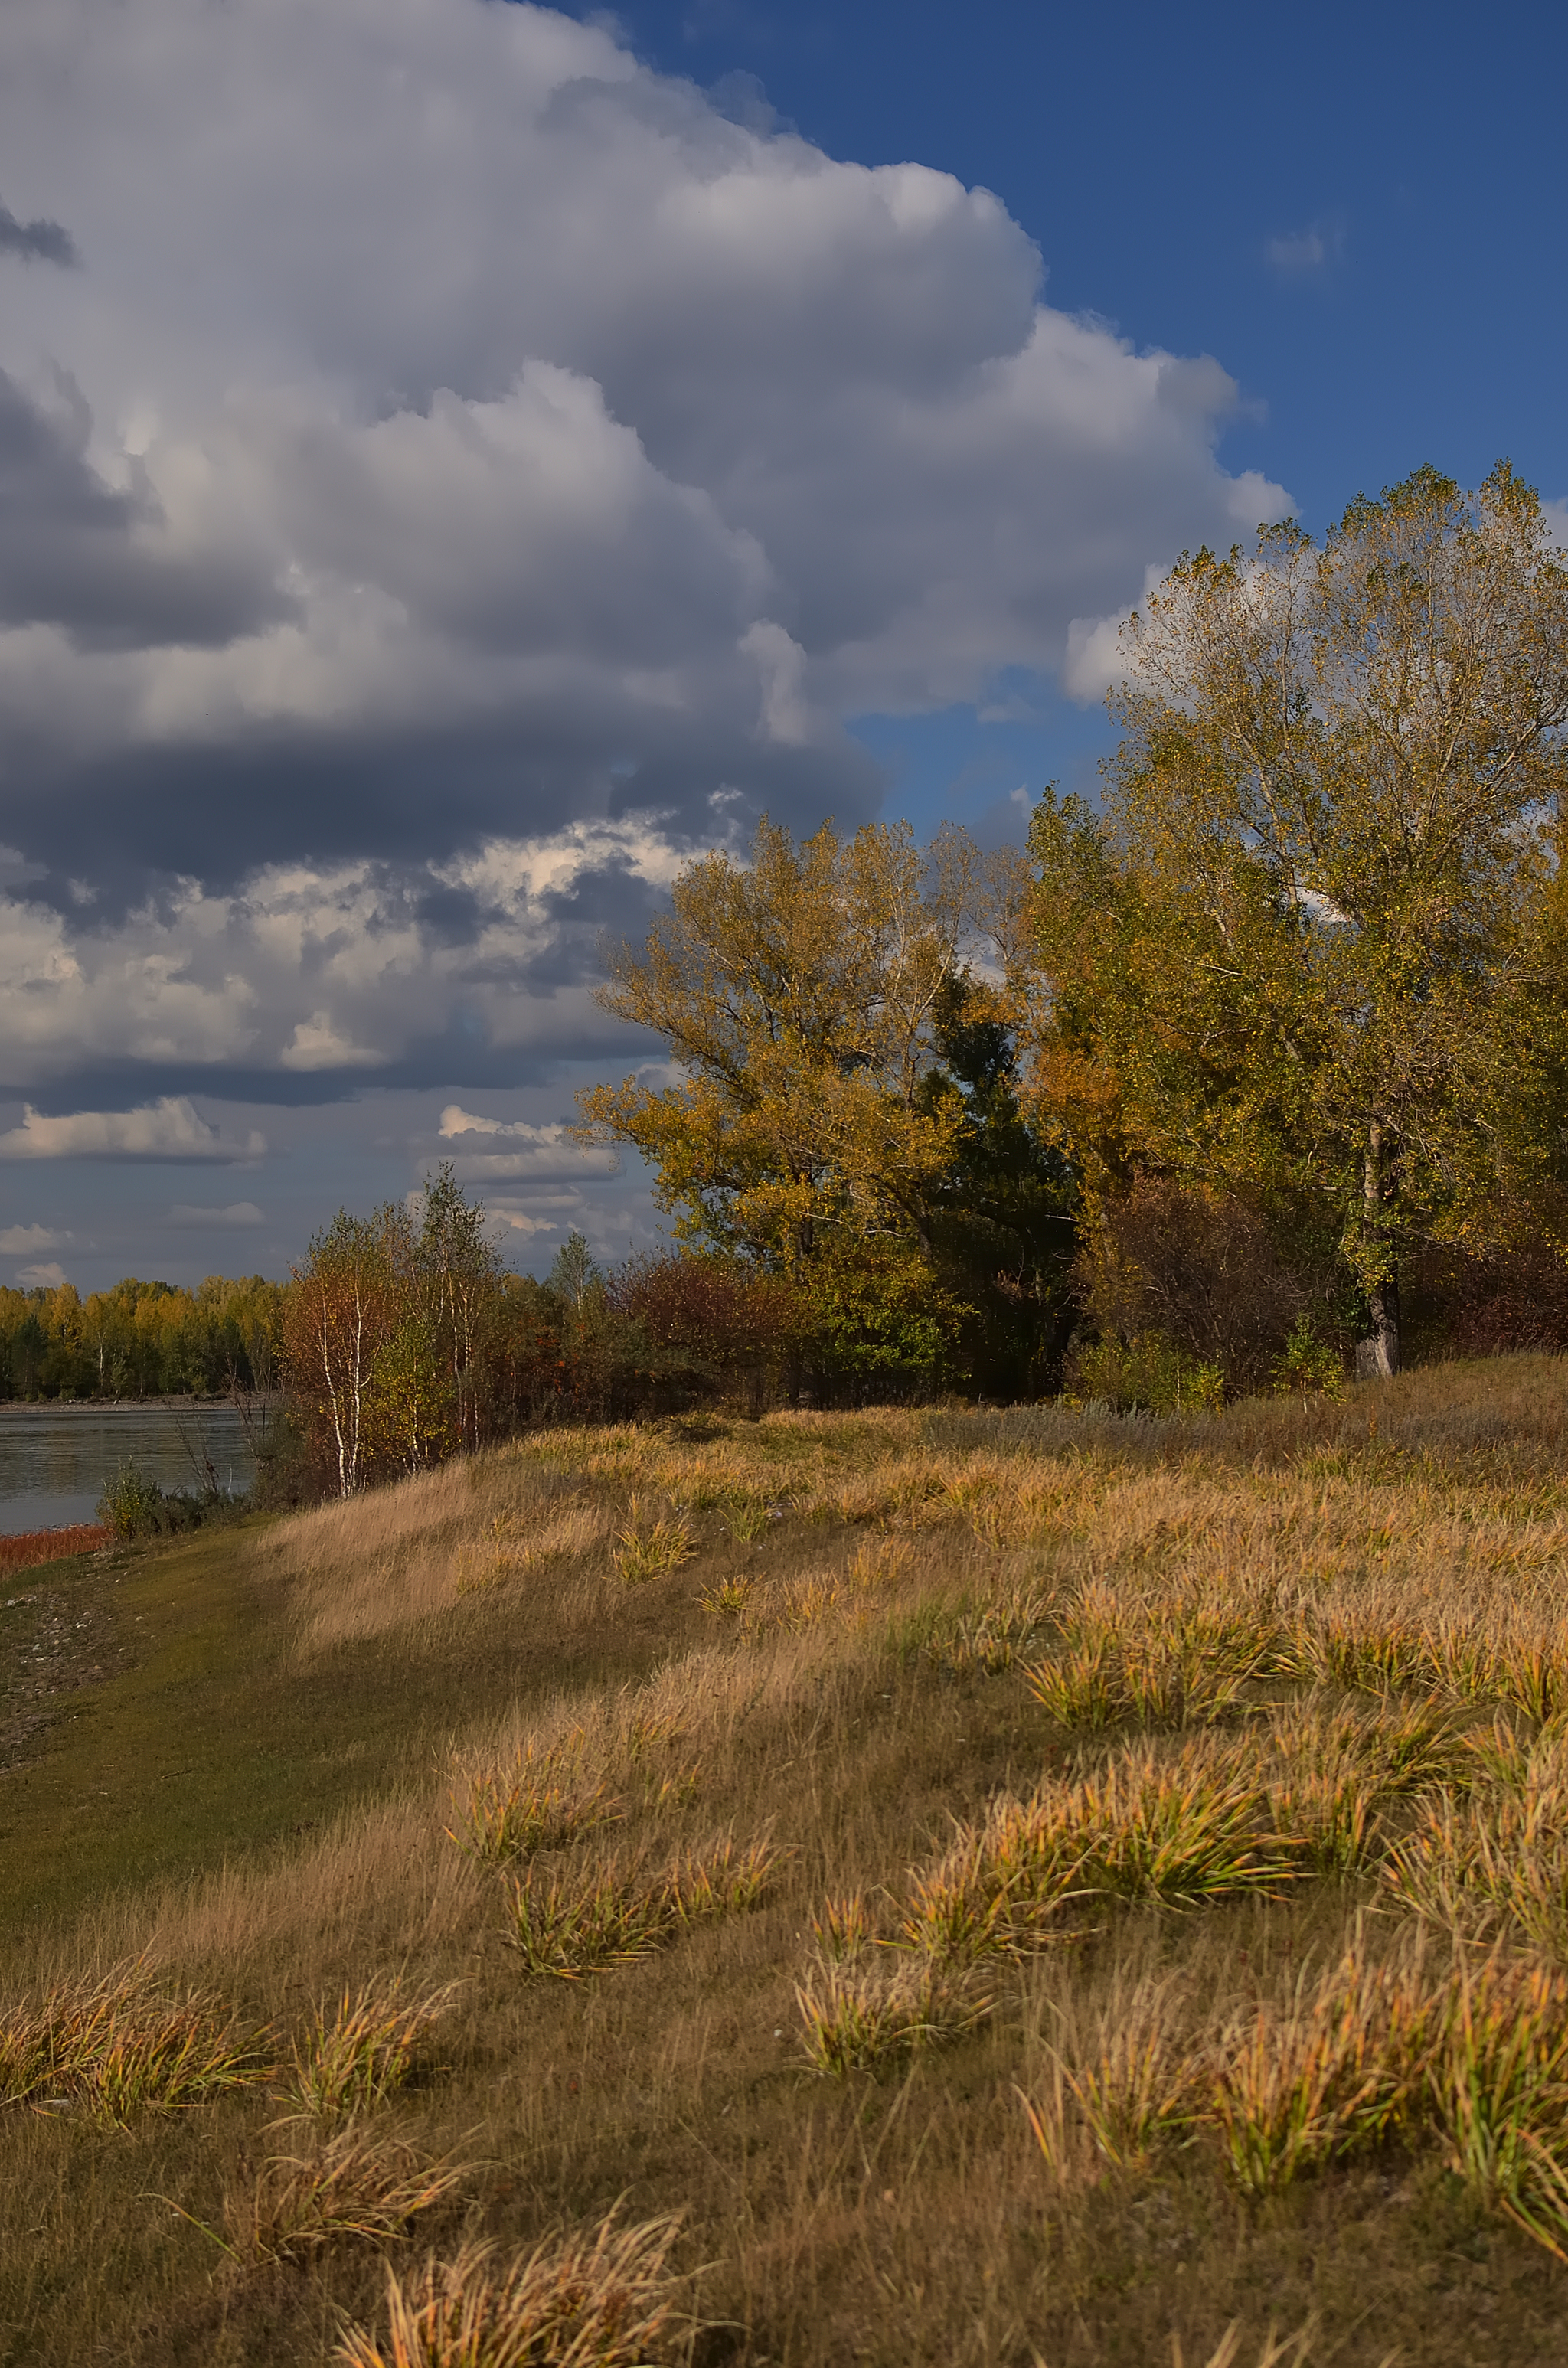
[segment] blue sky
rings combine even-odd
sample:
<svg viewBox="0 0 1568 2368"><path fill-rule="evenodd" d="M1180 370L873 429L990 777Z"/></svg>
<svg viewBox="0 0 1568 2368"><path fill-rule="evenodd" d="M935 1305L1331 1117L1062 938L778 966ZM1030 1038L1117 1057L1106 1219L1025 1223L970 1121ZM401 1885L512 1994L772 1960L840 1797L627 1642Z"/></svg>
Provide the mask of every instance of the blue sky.
<svg viewBox="0 0 1568 2368"><path fill-rule="evenodd" d="M1256 468L1290 489L1303 519L1317 531L1359 490L1376 491L1426 461L1472 484L1505 453L1549 499L1568 495L1568 310L1562 302L1568 161L1556 120L1568 59L1568 16L1543 4L1487 7L1324 5L1306 12L1244 6L1070 7L1007 0L858 0L772 6L752 0L633 0L615 12L639 52L662 68L769 105L832 153L876 165L914 157L994 189L1042 249L1051 303L1102 316L1135 345L1215 355L1237 381L1244 408L1223 435L1226 465ZM1087 787L1108 734L1101 718L1034 685L1039 727L982 726L970 707L913 730L871 723L863 736L892 770L899 800L919 817L972 809L987 787L1052 777Z"/></svg>
<svg viewBox="0 0 1568 2368"><path fill-rule="evenodd" d="M1310 526L1426 461L1473 483L1504 453L1553 502L1568 495L1559 257L1568 170L1554 124L1568 32L1546 9L1072 10L988 2L636 0L610 15L479 0L15 0L0 17L0 1281L282 1269L333 1211L404 1193L443 1156L488 1200L519 1263L541 1266L574 1224L609 1258L654 1238L645 1180L586 1158L560 1133L580 1083L656 1057L592 1004L599 932L637 934L692 851L744 841L762 808L798 829L890 814L1014 837L1047 779L1090 790L1108 731L1097 699L1114 622L1186 542L1231 540L1292 503Z"/></svg>

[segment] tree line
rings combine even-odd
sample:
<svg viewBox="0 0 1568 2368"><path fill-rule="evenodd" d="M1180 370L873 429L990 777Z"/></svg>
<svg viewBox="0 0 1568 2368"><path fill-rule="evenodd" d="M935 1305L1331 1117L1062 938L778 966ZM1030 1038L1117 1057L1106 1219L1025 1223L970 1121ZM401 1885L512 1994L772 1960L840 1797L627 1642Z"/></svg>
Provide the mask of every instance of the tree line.
<svg viewBox="0 0 1568 2368"><path fill-rule="evenodd" d="M1347 510L1319 545L1293 520L1261 529L1253 550L1187 554L1123 628L1123 679L1108 701L1122 732L1097 803L1046 791L1023 860L986 859L952 829L923 854L904 830L822 831L801 846L765 823L746 864L715 852L687 868L645 945L610 951L605 1007L660 1035L678 1064L677 1084L599 1088L585 1098L590 1126L654 1163L661 1201L688 1250L846 1295L869 1272L941 1335L940 1349L898 1343L948 1380L1009 1395L1065 1381L1085 1395L1154 1406L1360 1371L1390 1375L1412 1348L1494 1346L1568 1333L1568 879L1561 860L1568 687L1568 575L1538 496L1504 462L1471 494L1428 469Z"/></svg>
<svg viewBox="0 0 1568 2368"><path fill-rule="evenodd" d="M210 1278L194 1291L129 1278L84 1300L70 1283L28 1290L0 1288L0 1397L114 1400L171 1395L218 1395L237 1387L253 1393L275 1386L283 1285L255 1276L241 1279Z"/></svg>
<svg viewBox="0 0 1568 2368"><path fill-rule="evenodd" d="M1045 791L1024 854L984 854L950 826L922 849L904 825L794 837L765 818L745 858L715 850L687 865L643 944L607 946L601 1004L663 1040L676 1082L598 1087L582 1097L585 1138L635 1148L653 1167L672 1246L605 1273L574 1233L542 1281L506 1271L483 1218L445 1167L415 1200L327 1225L287 1286L211 1281L191 1295L130 1282L82 1304L72 1292L0 1294L14 1390L288 1385L302 1470L344 1494L547 1420L665 1412L718 1395L750 1407L957 1392L1000 1400L1055 1394L1167 1411L1261 1388L1334 1388L1347 1370L1391 1375L1409 1354L1568 1341L1568 882L1561 859L1568 689L1568 576L1538 496L1504 463L1472 494L1428 470L1350 507L1318 545L1294 521L1261 529L1253 550L1186 554L1123 629L1123 679L1109 700L1122 732L1097 803Z"/></svg>

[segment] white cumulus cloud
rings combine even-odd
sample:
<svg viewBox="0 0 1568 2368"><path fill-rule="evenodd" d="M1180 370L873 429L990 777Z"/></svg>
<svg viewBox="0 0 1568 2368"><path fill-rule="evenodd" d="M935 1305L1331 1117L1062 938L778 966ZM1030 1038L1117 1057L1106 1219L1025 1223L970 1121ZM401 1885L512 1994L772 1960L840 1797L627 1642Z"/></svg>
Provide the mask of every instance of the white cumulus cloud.
<svg viewBox="0 0 1568 2368"><path fill-rule="evenodd" d="M231 1138L201 1118L187 1097L165 1097L154 1102L124 1111L79 1111L51 1117L26 1104L22 1125L0 1134L0 1158L126 1158L177 1162L210 1161L227 1163L254 1160L266 1155L265 1137L254 1130L243 1138Z"/></svg>
<svg viewBox="0 0 1568 2368"><path fill-rule="evenodd" d="M445 1143L475 1136L484 1143L505 1142L518 1148L462 1152L451 1164L460 1180L477 1182L531 1178L585 1178L616 1174L619 1162L615 1151L585 1144L562 1122L538 1125L521 1121L507 1122L469 1113L454 1103L442 1110L438 1133Z"/></svg>
<svg viewBox="0 0 1568 2368"><path fill-rule="evenodd" d="M915 163L873 168L835 160L751 108L743 122L641 64L608 26L493 0L13 1L0 15L0 154L12 248L0 247L0 817L10 860L0 922L0 1082L21 1091L79 1071L194 1076L231 1067L357 1085L396 1066L439 1085L447 1043L579 1052L607 1038L583 991L597 928L634 924L684 851L738 832L762 806L797 827L872 813L881 780L846 723L980 697L1006 668L1092 676L1085 643L1182 544L1233 540L1289 506L1280 489L1215 459L1236 390L1217 362L1147 350L1043 302L1041 257L996 198Z"/></svg>
<svg viewBox="0 0 1568 2368"><path fill-rule="evenodd" d="M55 1230L35 1224L30 1225L14 1224L0 1231L0 1254L14 1257L23 1257L63 1247L72 1241L74 1235L68 1231Z"/></svg>
<svg viewBox="0 0 1568 2368"><path fill-rule="evenodd" d="M207 1206L177 1202L170 1209L171 1221L179 1225L226 1228L247 1228L263 1225L267 1222L265 1213L254 1201L243 1201L221 1206Z"/></svg>

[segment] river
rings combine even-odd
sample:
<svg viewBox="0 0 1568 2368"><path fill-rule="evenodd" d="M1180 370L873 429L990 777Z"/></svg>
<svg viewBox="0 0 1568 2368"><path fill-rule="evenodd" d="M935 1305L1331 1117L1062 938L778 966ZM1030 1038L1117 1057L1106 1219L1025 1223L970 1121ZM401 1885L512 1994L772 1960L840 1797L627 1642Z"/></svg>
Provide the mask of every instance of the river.
<svg viewBox="0 0 1568 2368"><path fill-rule="evenodd" d="M0 1404L0 1535L93 1520L103 1488L122 1462L134 1461L144 1474L165 1488L199 1489L206 1484L205 1461L210 1459L222 1487L240 1492L250 1486L255 1464L238 1414L228 1405L174 1406L19 1404Z"/></svg>

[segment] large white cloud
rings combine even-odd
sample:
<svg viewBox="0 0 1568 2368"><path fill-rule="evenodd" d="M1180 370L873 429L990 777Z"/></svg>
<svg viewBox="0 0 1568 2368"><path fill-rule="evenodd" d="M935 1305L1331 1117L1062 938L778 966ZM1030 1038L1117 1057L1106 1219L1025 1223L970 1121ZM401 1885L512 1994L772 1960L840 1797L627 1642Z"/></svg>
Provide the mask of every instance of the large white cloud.
<svg viewBox="0 0 1568 2368"><path fill-rule="evenodd" d="M0 1159L116 1158L180 1164L188 1162L248 1163L266 1156L267 1139L255 1129L243 1137L226 1135L220 1127L204 1121L187 1097L163 1097L153 1103L121 1111L76 1111L51 1116L27 1104L22 1124L0 1134Z"/></svg>
<svg viewBox="0 0 1568 2368"><path fill-rule="evenodd" d="M761 803L794 823L870 812L879 784L845 720L977 696L1003 667L1095 670L1083 623L1112 614L1180 544L1242 532L1285 506L1278 488L1221 469L1213 447L1235 392L1218 365L1147 353L1040 303L1039 256L994 199L915 165L869 170L729 121L698 93L643 70L606 29L489 0L13 0L0 15L0 197L18 232L0 261L0 812L22 860L0 917L0 1030L14 1087L115 1063L369 1077L459 1027L500 1048L591 1044L597 1024L581 983L596 925L637 911L683 848L737 827Z"/></svg>

